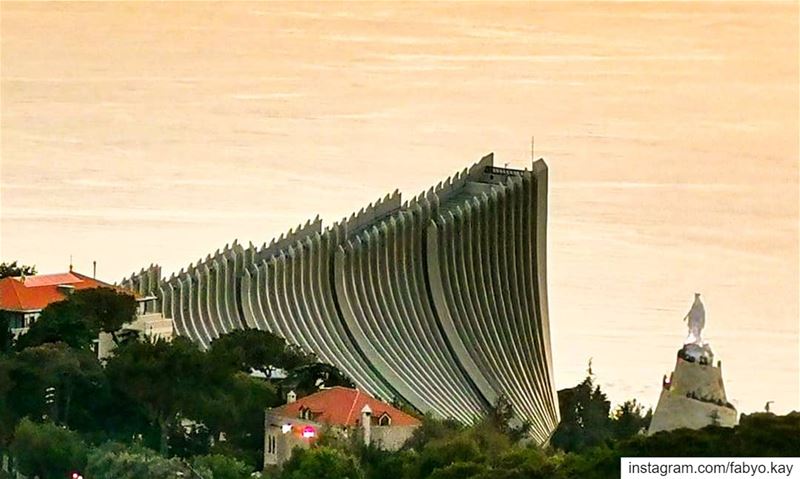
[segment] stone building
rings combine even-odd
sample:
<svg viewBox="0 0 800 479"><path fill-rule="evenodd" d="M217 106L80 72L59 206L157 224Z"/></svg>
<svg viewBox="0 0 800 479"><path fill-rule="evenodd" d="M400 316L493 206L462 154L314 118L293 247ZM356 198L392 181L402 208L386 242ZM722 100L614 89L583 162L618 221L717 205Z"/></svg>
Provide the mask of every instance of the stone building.
<svg viewBox="0 0 800 479"><path fill-rule="evenodd" d="M420 426L420 421L387 403L378 400L359 390L342 387L334 387L314 393L298 400L292 391L287 396L287 405L267 410L265 416L264 465L280 465L290 458L295 447L308 448L320 437L325 434L335 434L339 436L350 437L354 435L365 444L371 444L386 450L397 450L410 438L416 428Z"/></svg>
<svg viewBox="0 0 800 479"><path fill-rule="evenodd" d="M158 266L152 266L122 282L157 296L156 308L175 322L176 333L190 337L205 348L217 337L234 329L255 328L270 331L342 370L362 390L378 398L405 402L420 411L469 423L488 412L504 397L512 404L515 424L529 423L531 438L545 443L560 420L554 385L547 296L546 253L548 170L543 160L535 161L528 170L495 167L492 154L405 202L398 190L324 229L318 217L261 246L234 242L162 280Z"/></svg>
<svg viewBox="0 0 800 479"><path fill-rule="evenodd" d="M668 378L664 377L662 391L648 431L648 436L660 431L666 431L680 428L699 429L712 424L727 427L734 427L738 423L737 412L734 406L728 402L722 377L721 362L714 365L714 356L708 343L700 345L692 343L683 346L678 352L675 368Z"/></svg>

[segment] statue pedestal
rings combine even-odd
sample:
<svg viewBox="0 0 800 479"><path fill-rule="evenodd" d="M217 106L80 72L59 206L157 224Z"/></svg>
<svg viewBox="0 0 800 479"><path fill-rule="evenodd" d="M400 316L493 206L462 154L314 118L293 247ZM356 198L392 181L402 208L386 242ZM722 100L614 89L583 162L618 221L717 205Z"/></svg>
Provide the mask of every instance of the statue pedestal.
<svg viewBox="0 0 800 479"><path fill-rule="evenodd" d="M674 371L669 381L665 381L648 431L648 435L661 431L682 428L697 429L714 424L726 427L734 427L738 421L737 411L727 400L721 373L720 365L713 366L713 354L707 345L687 344L679 351Z"/></svg>

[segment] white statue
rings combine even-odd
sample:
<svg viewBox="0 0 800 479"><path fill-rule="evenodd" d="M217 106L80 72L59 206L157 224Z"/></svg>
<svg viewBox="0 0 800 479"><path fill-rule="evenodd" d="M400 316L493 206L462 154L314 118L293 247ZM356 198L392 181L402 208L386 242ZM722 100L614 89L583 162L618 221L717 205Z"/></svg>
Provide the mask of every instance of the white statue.
<svg viewBox="0 0 800 479"><path fill-rule="evenodd" d="M689 334L685 343L686 344L695 344L702 345L703 343L701 336L702 329L704 328L705 322L705 311L704 306L700 298L700 293L695 293L694 302L690 310L684 318L684 321L688 321Z"/></svg>

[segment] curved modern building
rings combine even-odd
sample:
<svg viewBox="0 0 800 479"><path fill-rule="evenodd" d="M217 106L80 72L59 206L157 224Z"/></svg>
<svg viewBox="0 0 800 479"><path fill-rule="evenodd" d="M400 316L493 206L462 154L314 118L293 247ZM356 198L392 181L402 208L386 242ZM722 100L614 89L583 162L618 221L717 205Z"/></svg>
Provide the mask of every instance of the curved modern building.
<svg viewBox="0 0 800 479"><path fill-rule="evenodd" d="M123 280L123 284L145 295L158 296L157 306L165 316L173 319L177 333L190 337L206 348L217 336L238 328L256 328L271 331L345 371L360 388L379 398L403 400L423 412L470 422L504 398L512 404L516 423L529 422L533 438L544 443L559 422L559 410L553 379L548 313L546 271L547 166L539 159L529 171L494 167L492 154L470 167L405 203L397 191L323 230L319 217L260 247L234 243L164 280L157 265Z"/></svg>

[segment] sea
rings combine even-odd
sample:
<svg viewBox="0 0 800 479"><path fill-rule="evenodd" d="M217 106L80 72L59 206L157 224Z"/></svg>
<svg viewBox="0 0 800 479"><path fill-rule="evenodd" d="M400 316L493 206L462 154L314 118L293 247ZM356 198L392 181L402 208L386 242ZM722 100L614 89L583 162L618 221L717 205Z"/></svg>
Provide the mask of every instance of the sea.
<svg viewBox="0 0 800 479"><path fill-rule="evenodd" d="M682 319L699 291L708 312L704 336L720 361L729 399L742 412L761 411L769 400L775 413L800 409L800 353L798 251L798 16L798 2L517 3L235 3L25 3L1 2L0 259L35 264L40 272L81 271L112 283L154 262L170 274L233 241L260 244L319 214L327 225L398 188L408 199L494 151L497 166L528 168L535 157L549 164L548 279L555 380L559 388L574 386L591 371L614 405L633 398L648 407L656 404L664 375L670 372L688 330Z"/></svg>

